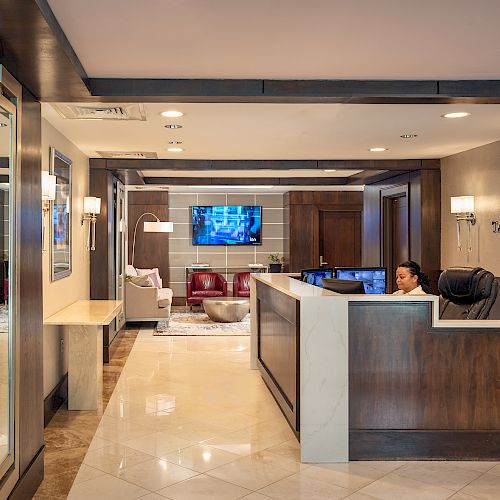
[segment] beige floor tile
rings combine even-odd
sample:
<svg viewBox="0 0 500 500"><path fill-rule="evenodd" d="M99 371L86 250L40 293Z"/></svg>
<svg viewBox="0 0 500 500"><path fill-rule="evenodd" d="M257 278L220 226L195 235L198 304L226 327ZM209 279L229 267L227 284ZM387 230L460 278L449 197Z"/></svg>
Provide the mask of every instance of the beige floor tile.
<svg viewBox="0 0 500 500"><path fill-rule="evenodd" d="M165 429L170 433L178 437L195 442L202 442L224 434L228 432L227 429L221 426L217 426L203 421L190 420L170 426Z"/></svg>
<svg viewBox="0 0 500 500"><path fill-rule="evenodd" d="M478 497L477 497L472 496L459 492L449 497L449 499L447 500L478 500Z"/></svg>
<svg viewBox="0 0 500 500"><path fill-rule="evenodd" d="M312 479L321 481L343 487L351 491L355 491L384 476L389 472L375 466L373 467L366 463L351 462L351 463L312 465L301 473L303 475Z"/></svg>
<svg viewBox="0 0 500 500"><path fill-rule="evenodd" d="M454 493L481 475L483 473L473 470L471 470L455 462L444 461L442 462L415 462L407 464L395 471L396 474L402 477L414 479L422 482L439 486L449 489Z"/></svg>
<svg viewBox="0 0 500 500"><path fill-rule="evenodd" d="M137 450L117 444L112 445L96 450L88 452L85 457L83 463L87 465L98 469L108 473L116 475L120 470L126 467L131 466L150 460L154 457Z"/></svg>
<svg viewBox="0 0 500 500"><path fill-rule="evenodd" d="M79 469L78 473L74 480L73 484L77 484L88 480L96 478L105 474L105 472L86 465L82 464Z"/></svg>
<svg viewBox="0 0 500 500"><path fill-rule="evenodd" d="M340 487L306 477L299 473L288 477L272 484L264 488L258 492L278 500L331 500L342 499L349 495L349 490Z"/></svg>
<svg viewBox="0 0 500 500"><path fill-rule="evenodd" d="M236 454L231 453L212 447L201 445L194 445L165 455L165 459L170 462L189 469L200 472L205 472L207 471L241 458L241 456Z"/></svg>
<svg viewBox="0 0 500 500"><path fill-rule="evenodd" d="M137 485L151 491L156 491L181 481L188 479L197 475L198 473L188 469L176 465L160 459L154 459L130 467L126 467L118 472L117 477L126 481Z"/></svg>
<svg viewBox="0 0 500 500"><path fill-rule="evenodd" d="M94 436L88 448L89 451L96 450L112 444L114 443L112 441L100 438L101 437Z"/></svg>
<svg viewBox="0 0 500 500"><path fill-rule="evenodd" d="M158 493L172 500L234 500L239 499L252 492L239 486L222 481L216 478L210 477L204 475L200 475L190 479L159 491Z"/></svg>
<svg viewBox="0 0 500 500"><path fill-rule="evenodd" d="M446 500L452 493L449 489L415 480L399 476L395 473L391 473L361 489L360 492L382 500Z"/></svg>
<svg viewBox="0 0 500 500"><path fill-rule="evenodd" d="M241 500L268 500L271 498L257 492L254 492L244 497L243 496Z"/></svg>
<svg viewBox="0 0 500 500"><path fill-rule="evenodd" d="M145 496L139 498L141 499L138 500L165 500L165 496L161 496L155 493L150 493Z"/></svg>
<svg viewBox="0 0 500 500"><path fill-rule="evenodd" d="M230 482L251 490L257 490L269 485L293 474L288 470L277 467L268 463L258 457L249 456L225 465L207 472L208 475Z"/></svg>
<svg viewBox="0 0 500 500"><path fill-rule="evenodd" d="M117 420L111 417L103 416L103 417L96 431L95 436L116 443L120 443L132 439L141 437L155 432L154 428L147 427L143 425L137 425L128 420Z"/></svg>
<svg viewBox="0 0 500 500"><path fill-rule="evenodd" d="M310 464L303 464L294 460L275 454L267 450L262 450L249 456L254 460L258 460L265 464L270 465L284 469L293 473L296 473L309 467L310 467Z"/></svg>
<svg viewBox="0 0 500 500"><path fill-rule="evenodd" d="M105 475L74 485L71 490L67 500L87 500L91 499L122 500L133 500L150 493L144 489L110 475L106 474Z"/></svg>
<svg viewBox="0 0 500 500"><path fill-rule="evenodd" d="M282 443L277 445L268 447L267 450L268 451L288 459L300 462L300 444L295 437Z"/></svg>
<svg viewBox="0 0 500 500"><path fill-rule="evenodd" d="M375 497L369 496L369 495L358 492L356 492L352 494L345 498L345 500L376 500Z"/></svg>
<svg viewBox="0 0 500 500"><path fill-rule="evenodd" d="M487 473L472 482L459 492L487 500L500 500L500 476L495 474Z"/></svg>
<svg viewBox="0 0 500 500"><path fill-rule="evenodd" d="M485 471L484 472L488 471L488 472L493 474L500 475L500 464L497 463ZM486 465L487 464L493 464L490 462L475 462L478 464L484 464L485 467Z"/></svg>
<svg viewBox="0 0 500 500"><path fill-rule="evenodd" d="M168 453L191 446L196 443L178 437L165 431L161 431L138 438L126 441L123 443L128 447L159 458L164 458Z"/></svg>

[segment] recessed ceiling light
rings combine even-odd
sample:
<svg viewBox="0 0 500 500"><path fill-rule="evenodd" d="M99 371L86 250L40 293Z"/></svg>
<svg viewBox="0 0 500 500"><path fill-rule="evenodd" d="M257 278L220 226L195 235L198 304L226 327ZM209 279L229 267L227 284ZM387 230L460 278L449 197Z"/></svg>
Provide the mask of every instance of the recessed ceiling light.
<svg viewBox="0 0 500 500"><path fill-rule="evenodd" d="M182 112L174 110L169 110L161 113L162 116L167 117L180 117L184 115Z"/></svg>
<svg viewBox="0 0 500 500"><path fill-rule="evenodd" d="M324 169L323 171L326 173L336 172L338 170L334 169Z"/></svg>
<svg viewBox="0 0 500 500"><path fill-rule="evenodd" d="M389 150L387 149L389 148L381 147L374 147L369 149L371 150L369 151L374 152L381 152Z"/></svg>
<svg viewBox="0 0 500 500"><path fill-rule="evenodd" d="M181 148L177 148L176 147L172 148L168 148L168 151L171 152L180 152L185 151Z"/></svg>
<svg viewBox="0 0 500 500"><path fill-rule="evenodd" d="M169 141L168 144L175 145L182 144L182 141L172 140L173 141Z"/></svg>
<svg viewBox="0 0 500 500"><path fill-rule="evenodd" d="M442 117L447 118L460 118L470 116L471 113L465 112L453 112L442 115Z"/></svg>
<svg viewBox="0 0 500 500"><path fill-rule="evenodd" d="M182 125L174 124L169 124L165 125L165 128L172 129L178 129L182 128Z"/></svg>
<svg viewBox="0 0 500 500"><path fill-rule="evenodd" d="M0 127L7 127L7 124L2 122L0 122Z"/></svg>
<svg viewBox="0 0 500 500"><path fill-rule="evenodd" d="M406 139L410 139L418 137L418 135L416 134L404 134L400 135L401 138Z"/></svg>

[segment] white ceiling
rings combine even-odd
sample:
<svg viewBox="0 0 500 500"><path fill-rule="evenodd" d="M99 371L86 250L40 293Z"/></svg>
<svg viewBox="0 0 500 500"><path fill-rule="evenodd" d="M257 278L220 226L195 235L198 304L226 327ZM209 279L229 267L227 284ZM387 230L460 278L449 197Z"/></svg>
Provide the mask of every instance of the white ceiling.
<svg viewBox="0 0 500 500"><path fill-rule="evenodd" d="M498 79L500 75L500 31L497 26L500 15L500 1L496 0L307 0L140 0L47 0L89 76L96 77L202 78L363 79Z"/></svg>
<svg viewBox="0 0 500 500"><path fill-rule="evenodd" d="M90 157L97 157L97 151L155 151L159 158L192 159L273 159L290 160L311 159L383 159L440 158L489 143L500 140L500 105L472 104L451 105L447 104L389 105L333 104L209 103L145 104L146 121L91 121L63 119L49 104L43 103L41 115ZM450 120L441 117L445 112L466 110L472 114L467 118ZM168 108L184 111L185 116L175 119L164 118L159 114ZM167 152L169 140L182 140L183 153ZM170 131L163 126L168 123L180 123L184 128ZM369 147L388 147L387 152L371 153ZM400 139L402 133L419 134L415 139Z"/></svg>

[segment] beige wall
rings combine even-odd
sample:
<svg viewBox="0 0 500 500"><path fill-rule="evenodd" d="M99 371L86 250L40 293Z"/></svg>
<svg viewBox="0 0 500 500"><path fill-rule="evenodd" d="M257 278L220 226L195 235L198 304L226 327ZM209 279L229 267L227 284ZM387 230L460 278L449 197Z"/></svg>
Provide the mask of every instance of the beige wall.
<svg viewBox="0 0 500 500"><path fill-rule="evenodd" d="M442 159L441 190L442 215L441 252L441 264L443 269L452 266L466 266L471 267L480 266L500 277L500 262L498 250L500 243L500 233L493 233L491 222L495 220L500 220L500 197L499 193L500 179L500 141ZM472 241L473 251L468 255L466 248L466 226L462 221L462 252L458 251L456 224L455 216L450 213L450 196L475 195L476 225L472 226Z"/></svg>
<svg viewBox="0 0 500 500"><path fill-rule="evenodd" d="M241 266L245 269L249 263L257 263L268 264L268 253L283 253L283 193L270 194L208 193L169 193L169 220L174 222L174 231L169 237L169 266L170 282L168 286L173 290L174 297L186 297L185 268L195 262L205 262L215 266ZM191 213L190 206L195 205L262 205L262 245L256 246L192 246L191 241ZM232 289L232 275L228 275L228 281L229 289Z"/></svg>
<svg viewBox="0 0 500 500"><path fill-rule="evenodd" d="M77 300L89 298L89 254L85 249L84 231L80 222L83 205L83 198L88 192L88 181L89 173L88 158L72 143L68 140L43 118L42 121L42 170L49 170L49 146L54 147L73 161L72 171L72 272L70 276L54 282L50 282L50 265L49 238L46 242L46 252L43 256L43 305L45 318ZM44 398L48 395L67 371L67 354L61 352L62 329L58 327L44 327L43 338L44 364L43 368L44 384ZM66 352L67 338L64 347Z"/></svg>

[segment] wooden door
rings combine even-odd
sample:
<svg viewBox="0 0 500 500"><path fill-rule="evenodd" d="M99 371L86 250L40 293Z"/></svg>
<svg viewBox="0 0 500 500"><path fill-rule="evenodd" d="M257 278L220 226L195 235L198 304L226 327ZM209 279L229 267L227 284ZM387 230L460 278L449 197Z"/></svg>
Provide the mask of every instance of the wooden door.
<svg viewBox="0 0 500 500"><path fill-rule="evenodd" d="M319 254L322 258L325 267L361 266L361 211L341 211L319 210Z"/></svg>
<svg viewBox="0 0 500 500"><path fill-rule="evenodd" d="M397 196L385 198L384 209L384 265L387 269L388 277L388 292L391 293L397 289L395 282L395 273L398 265L402 262L409 260L409 250L408 199L405 193Z"/></svg>

